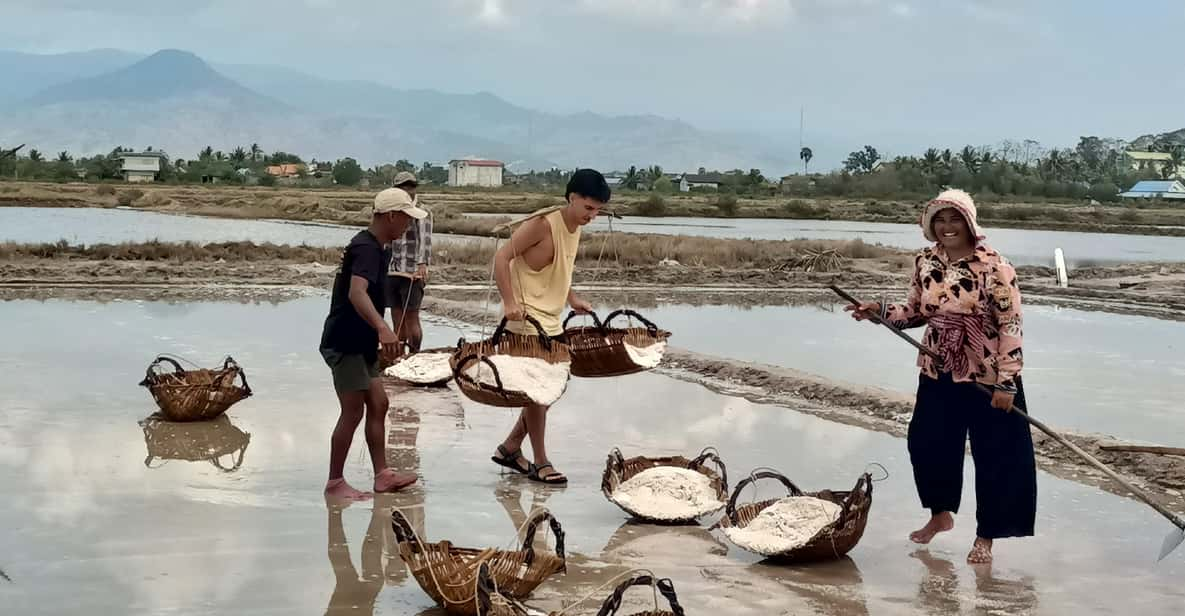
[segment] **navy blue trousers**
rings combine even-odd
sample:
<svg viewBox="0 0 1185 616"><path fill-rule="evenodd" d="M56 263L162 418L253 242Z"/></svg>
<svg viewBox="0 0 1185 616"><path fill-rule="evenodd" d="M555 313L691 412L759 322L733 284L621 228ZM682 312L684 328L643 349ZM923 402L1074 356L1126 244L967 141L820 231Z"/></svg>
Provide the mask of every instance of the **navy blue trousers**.
<svg viewBox="0 0 1185 616"><path fill-rule="evenodd" d="M1037 493L1034 449L1029 424L1021 415L992 408L990 396L969 383L954 383L949 373L941 373L938 380L921 375L915 406L908 433L908 447L918 494L922 505L933 513L958 512L961 498L966 444L969 436L975 472L977 536L988 539L1032 536L1034 532ZM1018 376L1015 406L1026 409L1023 387Z"/></svg>

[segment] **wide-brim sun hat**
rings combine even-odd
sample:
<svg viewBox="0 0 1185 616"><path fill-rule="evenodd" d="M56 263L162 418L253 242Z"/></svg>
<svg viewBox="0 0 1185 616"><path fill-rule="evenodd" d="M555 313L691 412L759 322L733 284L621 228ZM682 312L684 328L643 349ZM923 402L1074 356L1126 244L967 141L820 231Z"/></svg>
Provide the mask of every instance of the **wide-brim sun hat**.
<svg viewBox="0 0 1185 616"><path fill-rule="evenodd" d="M392 212L402 212L415 219L422 219L428 216L428 212L418 207L414 199L405 190L398 188L387 188L376 195L372 212L377 215Z"/></svg>
<svg viewBox="0 0 1185 616"><path fill-rule="evenodd" d="M971 196L965 191L958 189L947 189L926 204L920 221L925 238L932 242L937 242L938 238L933 230L933 218L939 212L946 209L954 209L960 213L967 223L977 243L987 238L977 221L977 209Z"/></svg>

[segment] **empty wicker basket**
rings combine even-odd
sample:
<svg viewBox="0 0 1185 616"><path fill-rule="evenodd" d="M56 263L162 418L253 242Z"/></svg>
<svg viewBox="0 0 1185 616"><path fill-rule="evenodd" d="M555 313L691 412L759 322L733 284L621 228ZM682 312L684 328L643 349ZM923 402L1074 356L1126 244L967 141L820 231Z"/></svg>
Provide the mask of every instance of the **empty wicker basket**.
<svg viewBox="0 0 1185 616"><path fill-rule="evenodd" d="M217 417L237 402L252 395L243 370L230 356L225 359L222 368L212 370L206 369L183 370L178 362L168 356L160 355L147 367L145 379L138 384L148 388L165 418L171 421L181 422L207 420ZM173 372L164 372L160 368L165 361L173 366ZM236 377L241 381L241 385L234 384Z"/></svg>
<svg viewBox="0 0 1185 616"><path fill-rule="evenodd" d="M454 547L451 542L421 543L401 511L395 510L392 515L392 522L400 556L423 590L439 605L450 613L471 616L477 613L476 590L479 566L488 565L490 578L503 595L513 599L522 599L532 592L550 576L566 570L566 559L564 551L564 533L558 521L547 510L540 510L533 514L527 524L521 549L513 551L493 549L477 549ZM533 545L538 526L547 521L556 539L555 554L536 552Z"/></svg>
<svg viewBox="0 0 1185 616"><path fill-rule="evenodd" d="M608 456L602 478L602 493L608 499L634 518L657 524L686 524L696 522L696 517L667 520L660 520L647 517L620 504L612 499L612 495L621 484L645 470L665 466L694 470L709 478L719 500L723 503L729 498L726 467L714 447L708 447L692 460L681 456L655 457L636 456L626 460L619 449L614 448ZM720 472L714 470L708 466L708 462L712 462Z"/></svg>
<svg viewBox="0 0 1185 616"><path fill-rule="evenodd" d="M489 357L499 355L541 359L552 364L571 362L568 345L551 339L534 318L527 316L526 320L538 330L538 336L524 336L506 332L507 319L503 318L489 340L473 343L459 342L450 361L456 383L463 394L476 402L497 407L516 408L536 403L523 392L504 389L499 371ZM489 385L472 378L466 371L468 367L477 362L485 363L493 372L496 385Z"/></svg>
<svg viewBox="0 0 1185 616"><path fill-rule="evenodd" d="M792 550L776 554L762 554L771 560L788 563L816 561L840 558L856 546L864 533L872 501L872 481L869 473L862 474L851 491L824 491L805 493L786 477L774 471L763 471L752 474L737 484L726 508L726 515L716 526L720 528L738 527L743 529L762 511L781 499L774 499L737 506L736 501L744 488L758 480L765 479L776 479L786 487L790 496L811 496L841 505L841 513L837 519L823 528L805 544Z"/></svg>
<svg viewBox="0 0 1185 616"><path fill-rule="evenodd" d="M621 376L641 372L650 368L636 364L626 348L626 344L636 347L646 347L667 341L671 334L662 330L633 310L618 310L609 314L603 323L595 313L589 313L594 322L595 326L568 327L568 323L577 315L572 311L563 323L572 359L572 372L574 376L588 378ZM645 327L614 328L610 325L615 318L622 315L637 318Z"/></svg>
<svg viewBox="0 0 1185 616"><path fill-rule="evenodd" d="M669 610L663 610L656 604L654 610L637 613L631 616L684 616L684 611L679 602L671 579L655 579L653 575L645 571L634 571L629 578L620 583L605 600L597 612L597 616L617 616L625 593L632 586L643 586L655 588L668 602ZM490 574L487 566L483 563L479 570L476 593L476 616L559 616L560 612L552 612L548 614L529 608L518 601L503 595ZM572 605L563 610L562 614L574 614Z"/></svg>

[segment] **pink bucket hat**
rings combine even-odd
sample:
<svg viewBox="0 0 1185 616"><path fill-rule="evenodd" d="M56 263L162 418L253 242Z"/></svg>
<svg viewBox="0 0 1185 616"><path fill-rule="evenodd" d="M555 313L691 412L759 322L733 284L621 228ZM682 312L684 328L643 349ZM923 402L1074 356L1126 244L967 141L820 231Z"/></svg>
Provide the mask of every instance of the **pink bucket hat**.
<svg viewBox="0 0 1185 616"><path fill-rule="evenodd" d="M926 204L922 214L921 224L925 238L932 242L937 242L938 238L934 233L932 226L934 216L940 211L946 209L956 209L966 221L977 243L987 239L977 221L977 211L972 197L963 190L955 189L949 189L942 192L935 198Z"/></svg>

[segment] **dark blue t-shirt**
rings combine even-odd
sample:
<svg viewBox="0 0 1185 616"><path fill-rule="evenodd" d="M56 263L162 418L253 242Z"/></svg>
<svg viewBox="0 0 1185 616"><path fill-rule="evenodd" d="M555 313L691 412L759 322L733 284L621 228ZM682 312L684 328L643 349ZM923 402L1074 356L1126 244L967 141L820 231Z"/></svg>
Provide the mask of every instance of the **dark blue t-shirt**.
<svg viewBox="0 0 1185 616"><path fill-rule="evenodd" d="M388 269L391 257L390 250L384 248L369 230L363 230L357 234L343 252L341 264L333 284L330 311L324 324L321 346L345 354L362 354L370 362L376 361L378 356L378 332L362 318L349 300L350 281L355 274L368 280L367 294L381 317L386 313L385 296L383 285L387 283Z"/></svg>

